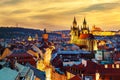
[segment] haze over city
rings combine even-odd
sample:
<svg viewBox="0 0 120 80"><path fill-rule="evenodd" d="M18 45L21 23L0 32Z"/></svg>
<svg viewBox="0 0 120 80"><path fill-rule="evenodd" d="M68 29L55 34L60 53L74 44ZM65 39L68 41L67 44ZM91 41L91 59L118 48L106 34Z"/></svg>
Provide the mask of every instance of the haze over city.
<svg viewBox="0 0 120 80"><path fill-rule="evenodd" d="M119 30L120 28L120 5L119 0L88 0L90 1L86 0L64 0L1 0L0 3L0 26L16 26L17 23L19 27L20 26L28 28L42 29L46 28L49 30L69 30L73 20L74 16L76 16L77 22L78 25L81 26L84 18L85 16L88 24L90 28L95 24L96 26L101 28L105 30Z"/></svg>

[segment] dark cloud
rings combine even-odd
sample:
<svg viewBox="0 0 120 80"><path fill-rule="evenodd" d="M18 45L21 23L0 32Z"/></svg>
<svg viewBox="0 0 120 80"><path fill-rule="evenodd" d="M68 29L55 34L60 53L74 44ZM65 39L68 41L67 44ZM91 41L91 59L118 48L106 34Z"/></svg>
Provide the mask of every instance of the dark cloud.
<svg viewBox="0 0 120 80"><path fill-rule="evenodd" d="M11 14L18 14L27 13L32 12L30 10L26 9L19 9L21 10L16 10L11 12Z"/></svg>
<svg viewBox="0 0 120 80"><path fill-rule="evenodd" d="M113 8L119 7L120 3L103 3L101 4L95 4L87 7L74 9L72 10L61 13L61 14L66 15L76 14L81 13L89 12L94 11L101 11L115 9Z"/></svg>
<svg viewBox="0 0 120 80"><path fill-rule="evenodd" d="M120 4L120 3L103 3L101 4L97 4L89 6L89 7L82 10L81 9L82 12L95 11L100 11L113 9L119 6Z"/></svg>
<svg viewBox="0 0 120 80"><path fill-rule="evenodd" d="M25 0L9 0L11 1L6 1L2 3L0 3L0 6L4 6L11 5L15 5Z"/></svg>

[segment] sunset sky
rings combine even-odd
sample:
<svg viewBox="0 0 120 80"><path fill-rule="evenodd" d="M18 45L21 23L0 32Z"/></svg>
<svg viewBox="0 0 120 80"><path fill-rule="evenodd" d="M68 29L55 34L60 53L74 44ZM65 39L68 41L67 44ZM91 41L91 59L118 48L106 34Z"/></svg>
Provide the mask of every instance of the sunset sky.
<svg viewBox="0 0 120 80"><path fill-rule="evenodd" d="M46 28L49 30L62 30L67 29L69 30L72 25L73 19L75 15L79 26L81 26L83 21L84 17L86 17L87 23L90 28L95 24L96 26L101 28L104 30L116 30L120 29L120 0L0 0L0 26L16 26L17 23L19 26L31 28L40 29Z"/></svg>

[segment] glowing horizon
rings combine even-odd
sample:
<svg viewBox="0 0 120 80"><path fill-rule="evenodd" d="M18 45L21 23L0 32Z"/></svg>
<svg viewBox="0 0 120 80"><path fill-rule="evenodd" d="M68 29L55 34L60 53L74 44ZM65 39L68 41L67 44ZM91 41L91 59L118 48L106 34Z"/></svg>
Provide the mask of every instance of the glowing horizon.
<svg viewBox="0 0 120 80"><path fill-rule="evenodd" d="M120 6L119 0L108 0L110 1L102 0L80 0L74 0L76 1L70 0L1 0L0 3L0 26L16 26L17 23L19 27L20 26L27 28L42 29L46 28L49 30L70 30L71 25L72 27L72 22L75 15L79 26L81 26L83 21L84 17L86 17L87 23L90 28L95 24L96 26L101 28L105 30L119 30L120 28Z"/></svg>

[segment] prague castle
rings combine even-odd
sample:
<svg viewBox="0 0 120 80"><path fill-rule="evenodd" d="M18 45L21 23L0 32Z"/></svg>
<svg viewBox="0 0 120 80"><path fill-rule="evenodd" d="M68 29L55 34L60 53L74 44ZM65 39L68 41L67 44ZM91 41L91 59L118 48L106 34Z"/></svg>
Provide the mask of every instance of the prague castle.
<svg viewBox="0 0 120 80"><path fill-rule="evenodd" d="M74 16L73 25L71 28L71 29L70 33L71 37L70 43L78 45L81 49L84 49L88 51L92 51L97 50L97 42L94 37L90 32L89 27L88 28L86 20L84 17L83 24L81 27L81 30L80 30L78 25L77 24L76 18Z"/></svg>
<svg viewBox="0 0 120 80"><path fill-rule="evenodd" d="M97 27L94 25L91 30L91 33L95 36L113 36L117 33L114 31L115 32L111 31L103 31L101 28Z"/></svg>

